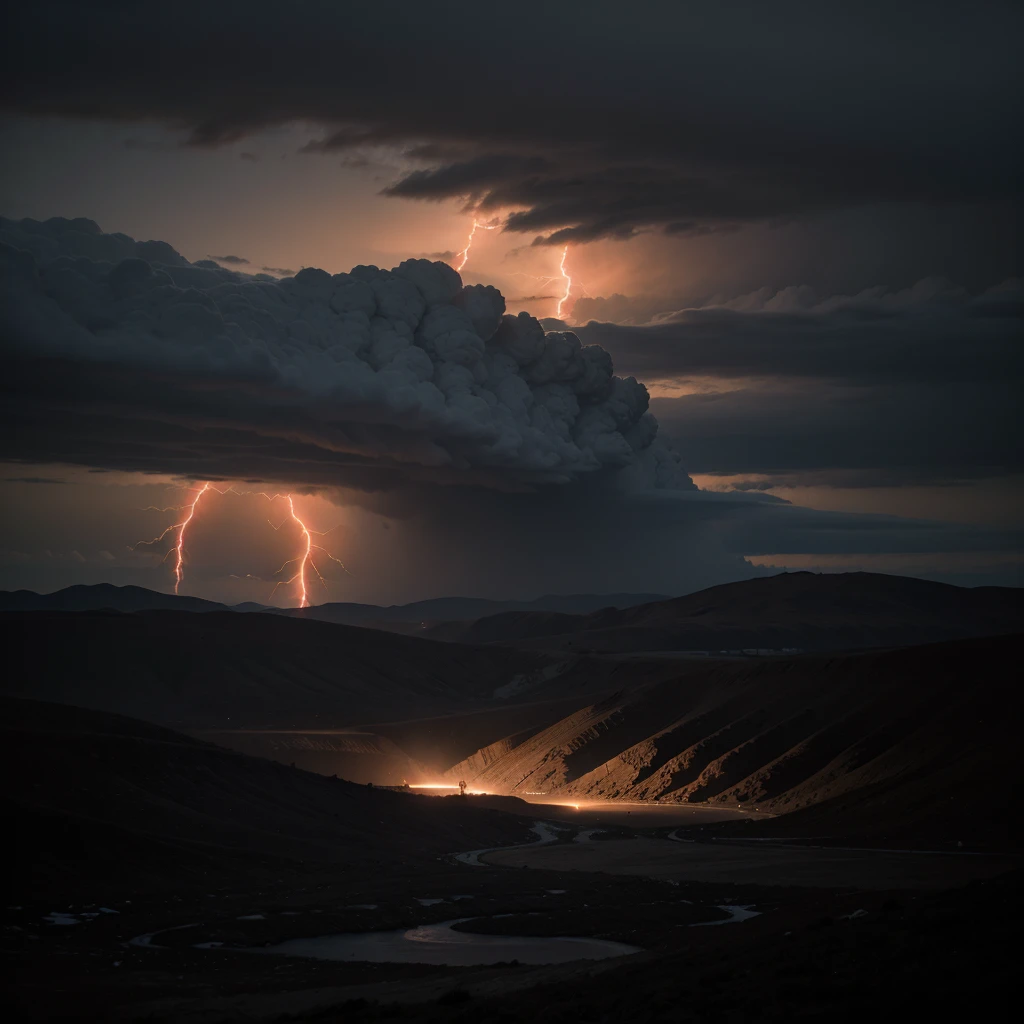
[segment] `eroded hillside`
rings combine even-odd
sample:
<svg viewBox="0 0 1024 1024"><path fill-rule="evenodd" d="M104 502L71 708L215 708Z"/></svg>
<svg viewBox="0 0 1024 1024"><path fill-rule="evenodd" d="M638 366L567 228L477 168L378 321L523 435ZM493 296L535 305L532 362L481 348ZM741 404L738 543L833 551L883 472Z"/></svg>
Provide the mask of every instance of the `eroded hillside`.
<svg viewBox="0 0 1024 1024"><path fill-rule="evenodd" d="M466 778L476 787L507 793L541 793L585 799L730 803L781 813L872 792L883 802L908 805L907 813L927 814L959 802L992 809L993 820L1006 817L997 809L1015 785L1014 733L1020 704L1019 691L1010 671L1020 639L1005 637L844 656L680 662L673 678L653 682L581 707L525 737L509 737L456 764L448 774Z"/></svg>

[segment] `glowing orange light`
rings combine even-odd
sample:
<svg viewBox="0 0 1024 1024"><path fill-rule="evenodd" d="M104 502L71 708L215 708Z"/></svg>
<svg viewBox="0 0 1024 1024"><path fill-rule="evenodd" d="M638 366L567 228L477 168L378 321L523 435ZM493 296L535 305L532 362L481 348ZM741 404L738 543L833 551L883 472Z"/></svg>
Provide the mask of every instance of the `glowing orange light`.
<svg viewBox="0 0 1024 1024"><path fill-rule="evenodd" d="M481 223L474 219L473 225L468 237L466 247L460 252L455 255L462 258L454 269L460 272L467 262L472 245L476 230L479 228L486 230L493 230L499 225L493 224L489 225Z"/></svg>
<svg viewBox="0 0 1024 1024"><path fill-rule="evenodd" d="M457 791L460 787L454 784L438 783L422 783L420 784L410 784L408 788L416 790L444 790ZM491 795L489 792L472 788L467 788L466 793L469 795Z"/></svg>

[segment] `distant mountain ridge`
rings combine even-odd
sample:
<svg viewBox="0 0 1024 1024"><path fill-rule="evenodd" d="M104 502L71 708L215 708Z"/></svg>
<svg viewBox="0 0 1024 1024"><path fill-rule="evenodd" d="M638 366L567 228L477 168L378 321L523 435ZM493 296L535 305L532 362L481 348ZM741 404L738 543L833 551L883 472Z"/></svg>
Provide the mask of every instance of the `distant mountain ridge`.
<svg viewBox="0 0 1024 1024"><path fill-rule="evenodd" d="M541 611L571 614L587 614L604 608L623 608L667 599L664 594L632 593L547 595L528 601L454 597L435 598L402 605L381 606L361 603L335 602L303 608L278 608L247 602L233 606L200 598L167 594L132 585L95 584L71 586L49 594L40 594L30 590L0 591L0 611L87 611L109 609L126 612L164 610L201 612L232 611L247 613L260 612L313 619L347 625L371 625L378 628L388 628L388 624L408 623L418 627L425 622L474 619L505 612Z"/></svg>
<svg viewBox="0 0 1024 1024"><path fill-rule="evenodd" d="M366 781L445 774L496 794L549 793L560 798L747 804L776 812L842 805L884 832L910 822L914 828L982 827L1001 842L1011 813L1020 696L1011 668L1021 644L1024 591L996 588L967 589L878 574L819 575L800 573L752 580L624 610L609 609L582 616L529 612L488 617L460 628L499 634L498 625L564 631L520 640L471 645L396 634L293 616L171 610L8 611L0 614L0 638L15 670L5 676L0 693L121 714L201 733L236 749ZM648 656L634 652L671 650L669 643L692 644L679 650L798 647L812 653L773 657ZM937 633L946 642L927 647L910 646ZM840 653L855 647L901 648ZM611 653L590 655L603 642Z"/></svg>
<svg viewBox="0 0 1024 1024"><path fill-rule="evenodd" d="M832 650L924 644L947 640L1021 632L1024 628L1024 589L992 587L966 588L914 578L867 573L819 574L798 571L721 585L689 595L624 609L605 609L586 615L533 612L507 612L466 623L447 623L425 631L427 637L468 644L496 644L549 651L626 653L647 651Z"/></svg>
<svg viewBox="0 0 1024 1024"><path fill-rule="evenodd" d="M207 612L231 610L228 605L193 597L167 594L132 585L95 584L91 585L74 585L49 594L40 594L30 590L0 591L0 611L88 611L108 609L126 612L160 610Z"/></svg>
<svg viewBox="0 0 1024 1024"><path fill-rule="evenodd" d="M450 596L393 606L336 602L300 609L269 608L249 602L232 607L198 598L164 594L133 586L76 586L43 596L30 591L0 592L0 611L161 611L255 613L383 630L472 646L498 645L551 652L581 653L813 651L905 646L1024 631L1024 589L993 587L966 588L908 577L868 573L819 574L798 571L725 584L674 599L652 594L546 595L531 601L504 601Z"/></svg>
<svg viewBox="0 0 1024 1024"><path fill-rule="evenodd" d="M550 594L528 601L456 597L434 598L402 605L381 606L353 603L333 602L302 609L288 609L283 612L293 616L352 625L370 623L380 626L390 622L440 622L481 618L497 614L510 613L546 612L556 614L584 615L608 608L621 609L668 599L665 595L644 593L612 593L608 594Z"/></svg>

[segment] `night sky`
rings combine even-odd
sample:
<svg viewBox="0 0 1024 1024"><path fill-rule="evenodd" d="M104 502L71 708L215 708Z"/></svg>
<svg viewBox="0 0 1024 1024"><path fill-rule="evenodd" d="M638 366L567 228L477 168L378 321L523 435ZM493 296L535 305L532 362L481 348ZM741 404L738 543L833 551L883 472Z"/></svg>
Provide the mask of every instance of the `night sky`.
<svg viewBox="0 0 1024 1024"><path fill-rule="evenodd" d="M2 379L0 587L47 591L74 583L116 582L173 590L174 527L209 480L189 527L181 592L222 600L297 603L292 561L312 529L325 582L310 598L391 603L454 593L526 598L549 592L654 591L673 594L780 569L889 571L969 584L1020 584L1024 550L1021 400L1024 287L1020 258L1024 15L1019 4L623 3L65 3L40 1L7 11L0 43L0 335Z"/></svg>

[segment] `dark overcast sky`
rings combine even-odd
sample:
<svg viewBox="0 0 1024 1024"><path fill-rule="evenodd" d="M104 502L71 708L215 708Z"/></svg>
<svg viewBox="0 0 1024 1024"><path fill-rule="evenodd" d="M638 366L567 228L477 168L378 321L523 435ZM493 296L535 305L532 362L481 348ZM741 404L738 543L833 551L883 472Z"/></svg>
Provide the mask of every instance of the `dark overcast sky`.
<svg viewBox="0 0 1024 1024"><path fill-rule="evenodd" d="M1 241L32 254L34 270L5 257L6 429L8 548L0 557L0 584L39 586L114 577L166 588L166 571L127 555L102 525L135 488L167 487L171 505L180 479L257 479L286 487L315 488L360 523L367 565L334 596L395 600L447 591L686 589L771 566L886 569L972 582L1018 582L1021 562L1021 333L1022 7L1011 3L545 3L126 3L69 1L8 6L0 42ZM595 357L568 357L501 334L523 384L501 383L493 361L456 337L463 314L486 336L483 299L457 299L444 331L378 291L376 316L406 323L424 357L395 356L397 342L344 340L365 369L314 369L343 313L311 278L299 294L273 282L307 265L339 273L360 262L390 267L411 256L457 260L475 218L482 222L463 279L500 288L507 310L551 318L564 288L563 323L648 387L661 435L700 487L667 512L643 499L640 478L595 484L649 447L633 397L599 391ZM231 582L246 559L216 559L212 541L193 577L204 592L258 597ZM61 227L20 227L18 219L92 218L106 231L167 243L146 248ZM247 279L209 276L228 271L263 273L281 294L251 315ZM100 264L129 257L172 268L142 283ZM512 441L522 399L548 418L535 439ZM408 396L425 382L437 387L443 409ZM463 548L434 564L420 547ZM584 510L596 521L585 538L572 528ZM65 509L45 530L38 527L42 507ZM73 511L82 500L92 509L87 530ZM552 387L574 408L553 407Z"/></svg>

